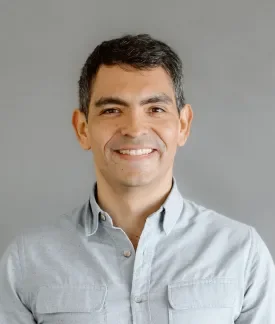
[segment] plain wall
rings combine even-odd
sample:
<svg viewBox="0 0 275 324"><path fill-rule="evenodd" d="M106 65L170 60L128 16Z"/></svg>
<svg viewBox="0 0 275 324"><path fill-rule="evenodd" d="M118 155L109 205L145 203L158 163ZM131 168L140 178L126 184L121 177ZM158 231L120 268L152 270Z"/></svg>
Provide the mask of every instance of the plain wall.
<svg viewBox="0 0 275 324"><path fill-rule="evenodd" d="M183 196L227 216L254 226L265 241L274 257L275 253L274 186L275 147L274 143L275 99L274 73L275 69L275 1L234 0L226 1L216 0L168 1L154 0L124 1L14 0L0 1L0 211L0 256L13 237L29 226L45 223L79 205L87 199L95 180L91 152L82 151L76 139L71 124L72 110L77 107L77 83L82 65L97 44L104 40L127 33L147 33L168 43L178 52L184 63L186 101L191 104L194 112L191 134L185 146L179 150L176 159L175 174Z"/></svg>

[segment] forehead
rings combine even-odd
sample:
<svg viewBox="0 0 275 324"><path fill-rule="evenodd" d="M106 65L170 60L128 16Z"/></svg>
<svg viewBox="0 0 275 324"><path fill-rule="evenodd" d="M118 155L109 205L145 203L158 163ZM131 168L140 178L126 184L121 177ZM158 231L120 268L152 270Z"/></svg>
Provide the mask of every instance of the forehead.
<svg viewBox="0 0 275 324"><path fill-rule="evenodd" d="M98 72L92 86L91 97L91 101L96 100L98 97L112 95L122 96L126 99L140 98L155 93L165 93L174 99L174 91L172 81L170 77L162 67L158 67L148 70L139 70L129 66L125 66L121 67L117 65L111 66L102 65L98 71Z"/></svg>

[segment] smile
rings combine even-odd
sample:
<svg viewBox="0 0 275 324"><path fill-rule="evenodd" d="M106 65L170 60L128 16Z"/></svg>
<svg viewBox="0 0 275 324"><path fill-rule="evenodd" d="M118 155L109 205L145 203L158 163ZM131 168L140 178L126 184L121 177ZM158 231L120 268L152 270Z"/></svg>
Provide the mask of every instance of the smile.
<svg viewBox="0 0 275 324"><path fill-rule="evenodd" d="M120 150L118 151L120 154L136 156L145 155L147 155L153 152L153 149L138 149L136 150Z"/></svg>
<svg viewBox="0 0 275 324"><path fill-rule="evenodd" d="M119 150L113 151L115 155L119 157L121 159L131 161L136 161L150 158L156 154L157 152L157 150L153 149L149 149L145 148L147 149L141 149L133 150L135 149L125 150Z"/></svg>

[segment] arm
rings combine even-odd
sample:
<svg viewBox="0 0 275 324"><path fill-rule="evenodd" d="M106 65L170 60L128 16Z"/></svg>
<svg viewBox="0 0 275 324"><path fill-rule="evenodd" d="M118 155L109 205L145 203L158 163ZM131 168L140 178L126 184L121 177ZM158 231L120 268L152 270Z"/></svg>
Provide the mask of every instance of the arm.
<svg viewBox="0 0 275 324"><path fill-rule="evenodd" d="M246 282L243 304L240 316L238 318L235 322L237 324L275 324L275 267L270 252L262 239L255 229L251 227L251 246L246 269L245 278L245 284Z"/></svg>
<svg viewBox="0 0 275 324"><path fill-rule="evenodd" d="M8 247L0 261L0 324L32 324L36 323L32 315L32 314L22 300L22 273L19 254L18 249L17 239L15 239Z"/></svg>

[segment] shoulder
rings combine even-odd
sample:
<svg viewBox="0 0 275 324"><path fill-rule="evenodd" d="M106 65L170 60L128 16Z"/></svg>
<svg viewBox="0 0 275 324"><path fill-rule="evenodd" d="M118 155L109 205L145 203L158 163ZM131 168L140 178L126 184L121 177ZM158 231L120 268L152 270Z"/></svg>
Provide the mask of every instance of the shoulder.
<svg viewBox="0 0 275 324"><path fill-rule="evenodd" d="M251 226L250 225L243 222L236 220L233 216L222 214L224 213L219 212L216 210L209 208L189 199L185 198L183 198L184 203L186 207L186 208L191 215L190 219L194 221L201 221L206 223L210 223L211 225L231 227L231 228L238 229L248 230Z"/></svg>
<svg viewBox="0 0 275 324"><path fill-rule="evenodd" d="M83 222L82 220L89 207L89 199L80 204L71 210L56 217L42 224L33 225L28 225L28 227L23 228L19 234L15 238L19 244L25 245L25 249L33 249L37 250L39 247L43 247L52 245L62 241L63 240L71 240L71 238L77 236L83 229Z"/></svg>
<svg viewBox="0 0 275 324"><path fill-rule="evenodd" d="M189 199L183 198L184 204L182 221L186 217L188 220L189 226L193 226L209 236L213 235L217 236L224 235L232 242L232 240L244 241L245 240L248 244L251 240L251 237L255 229L250 225L243 222L239 221L228 215L224 215L224 214L213 209L209 208Z"/></svg>

